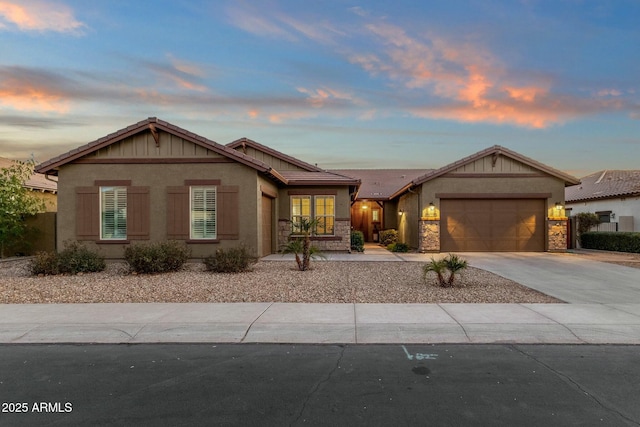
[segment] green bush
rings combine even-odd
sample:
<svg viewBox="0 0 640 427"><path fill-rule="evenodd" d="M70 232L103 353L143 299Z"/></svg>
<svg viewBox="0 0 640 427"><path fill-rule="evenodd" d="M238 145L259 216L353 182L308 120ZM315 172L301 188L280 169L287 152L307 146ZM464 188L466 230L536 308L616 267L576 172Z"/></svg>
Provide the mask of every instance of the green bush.
<svg viewBox="0 0 640 427"><path fill-rule="evenodd" d="M60 273L76 274L80 272L96 272L104 270L106 267L105 258L97 253L90 250L78 242L67 243L64 250L59 253L59 267Z"/></svg>
<svg viewBox="0 0 640 427"><path fill-rule="evenodd" d="M407 244L403 243L394 243L387 245L387 249L392 252L400 252L404 253L409 252L409 247Z"/></svg>
<svg viewBox="0 0 640 427"><path fill-rule="evenodd" d="M398 238L397 230L393 229L386 229L388 230L384 230L380 231L379 236L380 243L385 246L396 243Z"/></svg>
<svg viewBox="0 0 640 427"><path fill-rule="evenodd" d="M128 246L125 250L124 256L126 261L129 265L130 270L134 272L143 274L158 273L177 271L186 263L190 255L189 249L176 241L168 241L149 244L137 244Z"/></svg>
<svg viewBox="0 0 640 427"><path fill-rule="evenodd" d="M30 260L28 268L32 275L55 275L59 274L58 261L58 254L55 252L39 252Z"/></svg>
<svg viewBox="0 0 640 427"><path fill-rule="evenodd" d="M353 251L360 252L364 252L364 234L360 231L356 230L352 230L354 231L351 231L351 250Z"/></svg>
<svg viewBox="0 0 640 427"><path fill-rule="evenodd" d="M636 232L586 232L581 235L581 247L588 249L593 249L624 252L640 253L640 233Z"/></svg>
<svg viewBox="0 0 640 427"><path fill-rule="evenodd" d="M207 270L218 273L236 273L249 270L251 265L255 264L257 262L258 258L250 253L246 247L241 246L236 248L232 248L227 250L221 249L217 250L214 255L212 255L204 259L204 262Z"/></svg>
<svg viewBox="0 0 640 427"><path fill-rule="evenodd" d="M94 272L99 272L106 268L105 258L95 252L90 250L78 242L66 243L65 248L60 253L52 252L39 252L31 261L29 267L32 274L37 275L42 274L46 275L65 274L72 274Z"/></svg>

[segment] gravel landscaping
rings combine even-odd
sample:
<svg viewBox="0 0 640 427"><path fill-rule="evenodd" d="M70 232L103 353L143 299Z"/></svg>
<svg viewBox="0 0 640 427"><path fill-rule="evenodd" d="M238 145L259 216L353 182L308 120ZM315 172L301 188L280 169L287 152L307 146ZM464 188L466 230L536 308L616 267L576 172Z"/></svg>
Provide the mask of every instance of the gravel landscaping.
<svg viewBox="0 0 640 427"><path fill-rule="evenodd" d="M292 262L259 261L251 271L237 274L217 274L204 271L203 264L187 264L183 271L158 275L130 275L124 263L109 263L105 272L71 276L30 277L26 269L27 260L0 263L0 303L110 303L173 302L286 302L321 303L555 303L562 302L487 271L470 267L459 276L458 287L444 289L436 286L434 276L426 285L422 280L422 263L410 262L315 262L311 271L299 272Z"/></svg>

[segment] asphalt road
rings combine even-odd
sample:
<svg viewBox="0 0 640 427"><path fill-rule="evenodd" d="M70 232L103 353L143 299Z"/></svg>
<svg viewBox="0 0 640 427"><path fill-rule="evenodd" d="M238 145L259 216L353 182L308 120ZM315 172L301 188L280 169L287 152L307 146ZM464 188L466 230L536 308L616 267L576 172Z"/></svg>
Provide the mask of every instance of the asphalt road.
<svg viewBox="0 0 640 427"><path fill-rule="evenodd" d="M634 346L545 345L279 345L273 344L210 345L0 345L0 426L61 425L112 425L163 426L200 425L285 426L289 425L374 426L434 425L441 426L489 425L494 426L640 426L640 351Z"/></svg>

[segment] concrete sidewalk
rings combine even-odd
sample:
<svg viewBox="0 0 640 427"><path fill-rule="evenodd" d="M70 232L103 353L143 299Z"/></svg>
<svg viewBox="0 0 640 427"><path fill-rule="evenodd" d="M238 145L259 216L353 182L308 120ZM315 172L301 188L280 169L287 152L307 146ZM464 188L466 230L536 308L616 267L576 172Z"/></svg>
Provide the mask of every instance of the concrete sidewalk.
<svg viewBox="0 0 640 427"><path fill-rule="evenodd" d="M235 303L231 304L46 304L0 305L0 343L229 343L499 343L640 344L640 304L302 304L280 303Z"/></svg>
<svg viewBox="0 0 640 427"><path fill-rule="evenodd" d="M508 253L492 254L471 253L462 255L474 266L485 269L565 301L570 304L307 304L281 303L183 304L50 304L0 305L0 343L302 343L583 343L640 344L640 269L587 260L572 254L548 254ZM395 254L375 245L368 245L364 254L333 253L326 257L332 261L426 261L446 254ZM262 258L269 261L292 261L293 255L284 256L277 254Z"/></svg>

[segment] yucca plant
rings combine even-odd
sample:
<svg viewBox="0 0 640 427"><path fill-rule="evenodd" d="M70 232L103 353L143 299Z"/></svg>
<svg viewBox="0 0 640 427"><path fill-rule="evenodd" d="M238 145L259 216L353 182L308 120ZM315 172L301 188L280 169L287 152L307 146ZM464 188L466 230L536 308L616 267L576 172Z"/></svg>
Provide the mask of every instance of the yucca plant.
<svg viewBox="0 0 640 427"><path fill-rule="evenodd" d="M440 260L436 260L432 257L430 262L423 266L423 280L427 282L427 277L430 272L434 272L436 275L438 283L441 287L453 287L455 282L456 274L461 271L467 268L468 262L465 260L454 254L449 254L448 256ZM448 277L444 277L447 270L449 273Z"/></svg>
<svg viewBox="0 0 640 427"><path fill-rule="evenodd" d="M324 258L317 247L311 245L311 233L321 222L317 219L311 219L302 217L296 224L296 234L291 236L289 241L282 249L283 254L294 253L297 266L300 271L305 271L309 269L311 259L314 259L318 257Z"/></svg>

